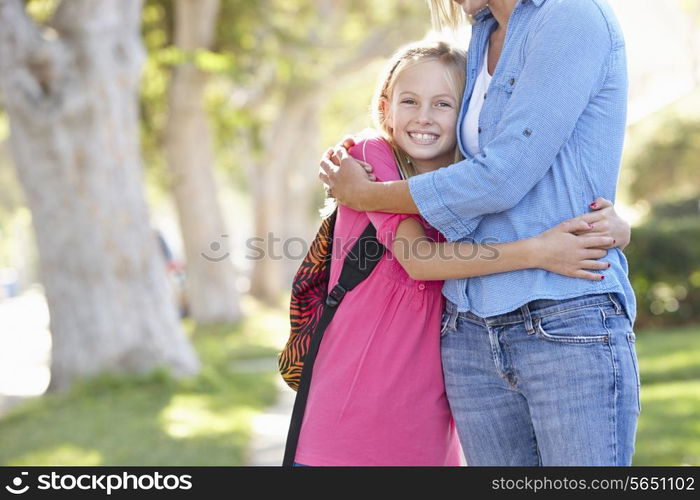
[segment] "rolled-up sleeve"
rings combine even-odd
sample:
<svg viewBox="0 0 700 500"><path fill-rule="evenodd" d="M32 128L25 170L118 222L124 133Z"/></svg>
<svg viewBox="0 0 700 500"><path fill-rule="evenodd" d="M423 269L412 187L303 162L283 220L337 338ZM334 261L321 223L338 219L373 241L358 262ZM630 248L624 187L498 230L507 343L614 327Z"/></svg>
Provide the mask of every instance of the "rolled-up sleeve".
<svg viewBox="0 0 700 500"><path fill-rule="evenodd" d="M410 193L419 210L420 214L429 224L437 229L450 241L454 241L466 236L475 230L482 216L472 218L468 220L449 208L457 200L443 200L440 189L436 183L436 171L412 177L408 181Z"/></svg>
<svg viewBox="0 0 700 500"><path fill-rule="evenodd" d="M524 47L525 61L519 77L511 80L512 93L504 109L499 126L500 132L474 157L444 168L409 179L409 191L422 216L434 227L443 233L449 241L455 241L472 233L484 215L505 211L517 205L551 167L562 148L572 135L579 118L592 98L603 86L612 51L616 48L606 18L594 2L567 2L550 10L533 29Z"/></svg>

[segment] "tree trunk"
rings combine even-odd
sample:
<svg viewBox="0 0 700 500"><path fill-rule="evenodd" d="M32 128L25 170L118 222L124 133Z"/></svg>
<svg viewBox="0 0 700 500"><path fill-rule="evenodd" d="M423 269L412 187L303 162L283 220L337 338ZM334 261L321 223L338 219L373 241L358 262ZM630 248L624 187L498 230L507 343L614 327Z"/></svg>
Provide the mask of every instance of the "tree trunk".
<svg viewBox="0 0 700 500"><path fill-rule="evenodd" d="M174 182L174 193L187 260L186 281L189 310L192 317L201 323L237 321L240 317L239 296L236 287L236 276L229 253L228 243L230 236L225 228L218 199L213 170L214 156L210 128L203 105L206 75L189 61L175 67L171 77L169 100L169 116L166 132L166 155ZM190 55L196 50L210 48L215 31L219 0L178 0L175 6L175 45Z"/></svg>
<svg viewBox="0 0 700 500"><path fill-rule="evenodd" d="M32 216L40 258L40 270L49 308L52 338L51 391L67 390L75 379L103 372L146 372L158 366L168 366L176 376L194 374L199 368L198 357L181 329L165 268L150 221L143 188L137 95L144 52L139 35L142 0L71 0L60 3L44 36L27 15L21 0L0 0L0 86L10 120L10 138L14 159Z"/></svg>
<svg viewBox="0 0 700 500"><path fill-rule="evenodd" d="M290 87L286 92L285 100L277 119L265 139L263 161L250 173L253 196L255 220L255 236L264 240L260 245L265 251L264 257L255 259L252 276L251 293L262 300L273 303L278 301L283 290L289 290L293 276L304 254L303 249L314 235L314 228L309 226L309 215L313 210L313 203L308 180L318 173L319 110L323 95L320 88L315 89Z"/></svg>

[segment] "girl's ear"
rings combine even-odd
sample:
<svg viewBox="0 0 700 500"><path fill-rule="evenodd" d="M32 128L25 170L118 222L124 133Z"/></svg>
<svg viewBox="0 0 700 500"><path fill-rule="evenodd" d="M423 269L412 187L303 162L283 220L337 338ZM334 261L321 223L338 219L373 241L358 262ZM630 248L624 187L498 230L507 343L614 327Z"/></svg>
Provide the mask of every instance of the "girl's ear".
<svg viewBox="0 0 700 500"><path fill-rule="evenodd" d="M389 118L390 108L388 100L386 97L381 97L379 101L380 108L383 116L384 116L385 120Z"/></svg>
<svg viewBox="0 0 700 500"><path fill-rule="evenodd" d="M390 125L391 116L390 115L390 107L389 100L385 97L380 97L379 104L383 121L382 125L391 133L393 133L393 130Z"/></svg>

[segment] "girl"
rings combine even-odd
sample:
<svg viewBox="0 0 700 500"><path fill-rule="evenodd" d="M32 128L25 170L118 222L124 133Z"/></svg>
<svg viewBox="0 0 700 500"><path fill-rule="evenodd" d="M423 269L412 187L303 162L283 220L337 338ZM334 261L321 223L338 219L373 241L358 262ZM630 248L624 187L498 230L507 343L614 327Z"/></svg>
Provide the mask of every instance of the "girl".
<svg viewBox="0 0 700 500"><path fill-rule="evenodd" d="M604 256L614 239L606 236L575 236L571 233L590 228L584 220L570 220L533 238L501 244L446 243L439 233L418 216L356 211L340 205L335 228L329 290L337 283L345 254L369 222L375 226L378 240L388 249L369 278L347 294L325 333L317 358L296 454L296 463L315 466L394 465L460 465L459 445L446 397L440 357L440 321L443 310L442 279L479 275L535 267L597 281L600 275L584 269L605 270L607 264L593 260ZM437 169L459 160L454 131L465 78L465 53L445 43L419 43L398 51L380 80L373 104L375 125L382 135L361 140L350 152L356 159L371 163L378 180L390 181Z"/></svg>

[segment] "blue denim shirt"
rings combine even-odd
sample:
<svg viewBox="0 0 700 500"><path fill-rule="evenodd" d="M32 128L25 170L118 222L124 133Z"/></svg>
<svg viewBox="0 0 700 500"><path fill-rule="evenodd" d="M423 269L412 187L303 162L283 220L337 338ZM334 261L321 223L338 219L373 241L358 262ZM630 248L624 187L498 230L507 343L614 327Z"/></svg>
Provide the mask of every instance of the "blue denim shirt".
<svg viewBox="0 0 700 500"><path fill-rule="evenodd" d="M421 215L450 241L507 242L537 235L564 220L589 212L589 204L599 195L614 201L625 129L628 80L623 34L610 7L604 0L524 0L516 5L508 24L505 43L484 102L479 121L481 153L471 158L466 152L458 132L459 146L466 159L448 167L410 178L408 187ZM447 281L442 293L462 311L470 311L484 318L505 313L535 299L563 299L597 293L616 292L632 322L636 315L635 297L629 281L627 261L621 250L612 249L604 259L612 265L601 282L567 277L539 269L529 269ZM467 83L458 126L460 130L490 35L497 23L488 8L477 16L468 53Z"/></svg>

